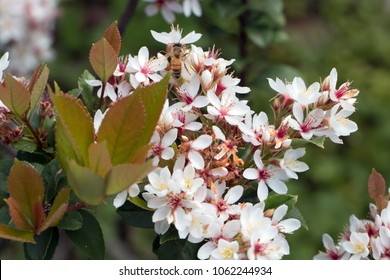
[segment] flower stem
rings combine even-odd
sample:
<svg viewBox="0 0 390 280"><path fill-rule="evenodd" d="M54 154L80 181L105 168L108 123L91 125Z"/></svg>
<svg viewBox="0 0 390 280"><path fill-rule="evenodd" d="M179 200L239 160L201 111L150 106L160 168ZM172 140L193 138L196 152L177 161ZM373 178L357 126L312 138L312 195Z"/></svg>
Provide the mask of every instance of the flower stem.
<svg viewBox="0 0 390 280"><path fill-rule="evenodd" d="M129 1L125 10L120 19L118 26L119 31L122 37L125 31L127 25L129 21L130 21L134 14L138 3L138 0L129 0Z"/></svg>

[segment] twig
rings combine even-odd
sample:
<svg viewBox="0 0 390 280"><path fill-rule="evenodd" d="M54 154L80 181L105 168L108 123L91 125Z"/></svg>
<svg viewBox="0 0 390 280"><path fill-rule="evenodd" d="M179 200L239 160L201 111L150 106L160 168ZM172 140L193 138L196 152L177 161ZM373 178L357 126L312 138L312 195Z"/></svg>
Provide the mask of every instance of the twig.
<svg viewBox="0 0 390 280"><path fill-rule="evenodd" d="M129 0L129 1L125 10L122 16L119 21L118 28L121 35L123 37L126 27L129 22L134 14L138 3L138 0Z"/></svg>

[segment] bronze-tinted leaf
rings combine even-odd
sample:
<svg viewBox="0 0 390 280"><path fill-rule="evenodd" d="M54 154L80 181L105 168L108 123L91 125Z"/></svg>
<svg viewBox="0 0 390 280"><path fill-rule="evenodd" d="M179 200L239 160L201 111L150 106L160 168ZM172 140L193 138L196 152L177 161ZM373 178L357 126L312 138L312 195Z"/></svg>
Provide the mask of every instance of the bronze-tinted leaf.
<svg viewBox="0 0 390 280"><path fill-rule="evenodd" d="M37 69L36 71L39 70L34 77L35 77L34 81L30 81L29 87L31 87L30 92L31 92L30 103L30 107L28 115L30 116L32 114L36 107L39 101L42 94L46 87L49 75L49 70L47 66L45 65L40 65Z"/></svg>
<svg viewBox="0 0 390 280"><path fill-rule="evenodd" d="M65 213L67 209L69 201L70 195L70 188L62 188L58 193L56 197L50 210L48 215L44 221L41 227L39 228L37 233L39 234L48 228L57 225Z"/></svg>
<svg viewBox="0 0 390 280"><path fill-rule="evenodd" d="M99 129L97 140L100 142L107 141L107 146L113 165L115 165L128 162L131 158L133 154L137 153L138 149L140 146L139 142L143 134L146 120L145 109L143 104L139 96L134 94L116 101L106 114Z"/></svg>
<svg viewBox="0 0 390 280"><path fill-rule="evenodd" d="M44 184L42 179L39 174L32 165L22 162L15 160L12 168L9 175L8 179L8 183L10 196L16 203L20 209L20 213L29 220L32 226L36 226L40 223L41 219L41 212L38 205L42 205L44 194Z"/></svg>
<svg viewBox="0 0 390 280"><path fill-rule="evenodd" d="M104 37L112 47L116 53L117 57L119 55L121 46L121 37L120 33L118 29L118 24L116 20L115 22L110 25L106 30L104 34Z"/></svg>
<svg viewBox="0 0 390 280"><path fill-rule="evenodd" d="M122 164L114 166L108 175L106 179L107 188L106 191L106 195L108 196L116 194L124 190L142 179L155 169L151 161L147 161L146 163L142 164Z"/></svg>
<svg viewBox="0 0 390 280"><path fill-rule="evenodd" d="M20 82L12 77L9 73L5 78L4 83L0 87L0 99L20 120L29 108L30 104L30 95L26 87Z"/></svg>
<svg viewBox="0 0 390 280"><path fill-rule="evenodd" d="M34 239L34 233L29 231L20 230L9 226L0 224L0 237L20 242L36 243Z"/></svg>
<svg viewBox="0 0 390 280"><path fill-rule="evenodd" d="M88 165L89 157L88 150L90 145L94 140L94 131L92 119L87 110L83 105L81 101L71 96L60 93L58 94L50 95L54 103L57 114L56 137L56 141L57 155L62 166L67 171L66 165L68 158L74 160L82 165Z"/></svg>
<svg viewBox="0 0 390 280"><path fill-rule="evenodd" d="M89 160L90 164L89 167L95 172L103 178L104 178L112 167L112 164L107 146L105 141L104 141L100 143L92 143L89 148Z"/></svg>
<svg viewBox="0 0 390 280"><path fill-rule="evenodd" d="M102 82L105 83L114 72L117 66L117 53L107 40L106 38L101 38L97 43L93 44L91 48L89 57L90 63L93 69Z"/></svg>
<svg viewBox="0 0 390 280"><path fill-rule="evenodd" d="M368 182L368 193L371 198L375 201L379 196L383 196L385 194L386 190L386 185L384 177L378 172L374 169L373 169L369 177Z"/></svg>

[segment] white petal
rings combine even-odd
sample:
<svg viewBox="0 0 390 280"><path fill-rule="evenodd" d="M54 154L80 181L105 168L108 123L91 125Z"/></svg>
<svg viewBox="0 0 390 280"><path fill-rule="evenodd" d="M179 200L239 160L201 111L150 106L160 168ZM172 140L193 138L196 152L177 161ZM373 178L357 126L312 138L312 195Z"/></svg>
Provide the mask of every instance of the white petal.
<svg viewBox="0 0 390 280"><path fill-rule="evenodd" d="M225 136L219 127L215 126L213 126L212 129L214 133L218 140L219 139L223 141L226 141L226 137Z"/></svg>
<svg viewBox="0 0 390 280"><path fill-rule="evenodd" d="M174 143L177 137L178 130L175 128L173 129L172 129L165 134L161 142L162 147L167 147L173 144Z"/></svg>
<svg viewBox="0 0 390 280"><path fill-rule="evenodd" d="M288 206L286 205L282 205L278 207L275 211L273 215L272 220L273 221L279 222L286 214L288 209Z"/></svg>
<svg viewBox="0 0 390 280"><path fill-rule="evenodd" d="M268 197L268 188L266 184L265 185L264 181L260 181L258 184L257 195L261 203L262 202Z"/></svg>
<svg viewBox="0 0 390 280"><path fill-rule="evenodd" d="M166 44L174 43L170 40L169 34L165 32L159 33L155 31L151 30L151 33L154 39L159 42Z"/></svg>
<svg viewBox="0 0 390 280"><path fill-rule="evenodd" d="M209 135L201 135L192 143L191 147L196 150L201 150L205 149L211 145L212 141L212 137Z"/></svg>
<svg viewBox="0 0 390 280"><path fill-rule="evenodd" d="M203 169L204 167L204 160L200 153L194 151L190 151L188 154L188 158L193 165L196 169Z"/></svg>
<svg viewBox="0 0 390 280"><path fill-rule="evenodd" d="M287 187L284 182L281 181L275 178L271 178L267 180L267 182L268 186L274 191L279 194L283 194L287 193Z"/></svg>
<svg viewBox="0 0 390 280"><path fill-rule="evenodd" d="M245 171L243 173L243 177L250 180L255 180L259 178L259 173L257 169L253 168L247 168L249 169L245 169Z"/></svg>
<svg viewBox="0 0 390 280"><path fill-rule="evenodd" d="M121 207L125 202L127 198L128 194L127 190L125 190L117 194L113 201L113 205L117 208Z"/></svg>
<svg viewBox="0 0 390 280"><path fill-rule="evenodd" d="M144 46L139 50L138 55L138 60L141 67L144 67L147 62L149 59L149 51L147 47Z"/></svg>
<svg viewBox="0 0 390 280"><path fill-rule="evenodd" d="M152 220L154 223L160 221L164 220L170 214L171 210L168 206L164 206L162 207L157 209L154 213L152 217Z"/></svg>
<svg viewBox="0 0 390 280"><path fill-rule="evenodd" d="M290 218L292 219L287 219L280 222L279 225L280 226L283 228L282 232L285 233L291 233L300 228L301 227L301 223L299 220Z"/></svg>
<svg viewBox="0 0 390 280"><path fill-rule="evenodd" d="M195 33L195 31L192 31L180 40L180 43L185 44L189 44L193 43L197 41L201 38L202 34L198 33Z"/></svg>
<svg viewBox="0 0 390 280"><path fill-rule="evenodd" d="M230 189L229 190L225 196L224 199L228 204L233 204L238 201L241 197L243 193L243 187L238 185Z"/></svg>
<svg viewBox="0 0 390 280"><path fill-rule="evenodd" d="M197 255L198 259L202 260L207 259L210 257L211 253L216 247L216 245L212 242L210 241L202 245L198 251Z"/></svg>
<svg viewBox="0 0 390 280"><path fill-rule="evenodd" d="M253 158L257 167L259 168L257 169L263 169L264 167L264 165L262 161L261 156L260 157L261 152L260 150L256 150L255 154L254 154Z"/></svg>
<svg viewBox="0 0 390 280"><path fill-rule="evenodd" d="M304 123L303 122L303 109L301 104L297 102L295 102L293 106L293 114L295 118L298 122L300 124Z"/></svg>
<svg viewBox="0 0 390 280"><path fill-rule="evenodd" d="M128 193L130 197L135 197L139 195L140 191L138 184L134 184L128 189Z"/></svg>

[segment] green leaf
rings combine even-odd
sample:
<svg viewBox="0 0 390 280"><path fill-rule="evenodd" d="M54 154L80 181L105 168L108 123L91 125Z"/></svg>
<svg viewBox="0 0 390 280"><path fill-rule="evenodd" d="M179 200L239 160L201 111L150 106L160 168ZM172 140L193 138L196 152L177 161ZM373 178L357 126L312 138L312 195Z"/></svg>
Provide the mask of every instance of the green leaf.
<svg viewBox="0 0 390 280"><path fill-rule="evenodd" d="M112 159L113 165L124 163L132 162L132 156L139 155L138 153L144 146L148 144L150 140L160 115L166 99L167 87L169 76L166 76L163 80L159 82L146 87L136 89L133 94L118 101L112 106L105 116L99 129L98 138L98 142L107 141L107 145Z"/></svg>
<svg viewBox="0 0 390 280"><path fill-rule="evenodd" d="M105 252L105 248L103 236L99 223L93 215L85 211L79 211L82 217L83 221L83 225L80 229L76 230L66 230L66 234L75 245L79 249L84 253L91 259L104 259Z"/></svg>
<svg viewBox="0 0 390 280"><path fill-rule="evenodd" d="M296 207L294 207L286 214L285 218L293 218L298 219L301 223L302 227L303 227L307 230L308 230L308 226L307 223L299 209Z"/></svg>
<svg viewBox="0 0 390 280"><path fill-rule="evenodd" d="M106 190L106 195L108 196L116 194L120 192L141 180L156 168L152 164L151 159L144 164L120 164L113 167L108 174L106 180L107 187Z"/></svg>
<svg viewBox="0 0 390 280"><path fill-rule="evenodd" d="M36 78L33 83L32 86L30 100L30 108L28 113L28 117L32 116L31 115L34 111L40 99L42 94L46 87L49 75L49 70L47 66L43 64L39 66L38 65L37 70L38 70Z"/></svg>
<svg viewBox="0 0 390 280"><path fill-rule="evenodd" d="M288 206L290 210L294 205L295 205L298 199L298 196L296 195L284 194L271 194L265 201L265 209L274 209L284 204Z"/></svg>
<svg viewBox="0 0 390 280"><path fill-rule="evenodd" d="M35 243L34 236L33 232L29 231L20 230L6 225L0 224L0 237L3 238L12 240L20 242L24 242Z"/></svg>
<svg viewBox="0 0 390 280"><path fill-rule="evenodd" d="M117 57L119 55L121 46L121 37L120 33L118 29L118 25L117 21L115 21L107 28L104 34L104 37L112 47L116 53Z"/></svg>
<svg viewBox="0 0 390 280"><path fill-rule="evenodd" d="M40 235L35 237L36 244L31 244L25 243L23 247L24 247L24 251L26 259L35 260L47 260L52 259L59 240L59 233L57 228L51 228Z"/></svg>
<svg viewBox="0 0 390 280"><path fill-rule="evenodd" d="M261 48L265 48L272 42L274 35L274 31L272 30L266 29L262 29L250 27L247 30L248 38L257 46Z"/></svg>
<svg viewBox="0 0 390 280"><path fill-rule="evenodd" d="M56 177L61 175L61 169L58 162L57 158L55 158L49 162L44 168L41 173L45 187L45 192L46 200L51 202L54 197L57 193L58 191L57 186Z"/></svg>
<svg viewBox="0 0 390 280"><path fill-rule="evenodd" d="M146 120L145 127L143 131L142 135L140 135L140 146L144 146L148 144L151 138L161 114L163 107L167 97L167 85L171 75L165 75L164 79L147 87L142 88L140 87L135 90L133 94L139 95L144 105L146 113Z"/></svg>
<svg viewBox="0 0 390 280"><path fill-rule="evenodd" d="M124 205L121 207L117 209L117 212L120 217L128 224L136 227L145 228L153 228L154 226L153 222L152 221L153 211L148 211L139 207L128 201L126 201Z"/></svg>
<svg viewBox="0 0 390 280"><path fill-rule="evenodd" d="M322 136L309 140L304 139L298 138L300 139L296 138L292 139L292 141L291 145L294 146L303 146L308 143L309 143L313 144L319 147L325 149L324 144L326 137L327 136Z"/></svg>
<svg viewBox="0 0 390 280"><path fill-rule="evenodd" d="M5 78L4 83L0 87L0 99L20 120L26 112L30 106L30 95L26 87L20 82L13 78L11 74L8 74Z"/></svg>
<svg viewBox="0 0 390 280"><path fill-rule="evenodd" d="M105 196L105 184L103 179L97 174L90 169L86 167L81 166L71 159L68 163L69 168L67 172L67 177L69 184L72 188L77 197L84 202L91 205L98 205L104 200Z"/></svg>
<svg viewBox="0 0 390 280"><path fill-rule="evenodd" d="M60 93L61 94L50 95L53 101L57 112L56 139L57 156L62 167L67 171L67 160L71 159L84 166L88 165L89 158L88 149L90 145L94 140L94 129L92 120L86 108L83 106L81 101L71 96Z"/></svg>
<svg viewBox="0 0 390 280"><path fill-rule="evenodd" d="M161 236L159 241L160 245L164 244L165 243L171 241L180 239L177 231L175 227L170 227L168 231L164 234Z"/></svg>
<svg viewBox="0 0 390 280"><path fill-rule="evenodd" d="M34 140L26 138L22 138L19 142L16 142L12 144L13 148L17 150L26 151L24 152L33 153L37 148L37 144Z"/></svg>
<svg viewBox="0 0 390 280"><path fill-rule="evenodd" d="M138 147L140 147L140 138L144 131L146 120L145 108L139 96L133 93L132 95L125 97L114 103L106 114L102 122L98 132L98 142L106 141L113 165L115 165L128 162L133 154L136 153Z"/></svg>
<svg viewBox="0 0 390 280"><path fill-rule="evenodd" d="M65 213L65 214L57 226L65 230L76 230L81 229L83 222L83 220L81 214L77 211L73 211L75 212L69 212Z"/></svg>
<svg viewBox="0 0 390 280"><path fill-rule="evenodd" d="M99 41L92 45L89 56L90 63L93 69L102 82L106 83L109 78L114 72L117 66L117 53L107 40L106 38L99 39Z"/></svg>
<svg viewBox="0 0 390 280"><path fill-rule="evenodd" d="M104 141L100 143L92 143L89 148L89 162L90 162L89 166L92 170L103 178L105 178L107 174L110 170L112 168L112 164L107 146L105 141Z"/></svg>
<svg viewBox="0 0 390 280"><path fill-rule="evenodd" d="M57 225L64 215L67 209L70 196L70 188L65 188L60 190L54 201L52 206L48 214L48 215L41 226L37 232L37 234L39 234L47 229L47 228L52 227Z"/></svg>
<svg viewBox="0 0 390 280"><path fill-rule="evenodd" d="M42 216L39 207L42 207L42 203L44 195L44 185L42 179L37 171L29 164L15 160L8 179L8 182L10 197L7 201L11 203L17 211L19 215L26 218L34 229L37 229L42 221ZM11 212L12 219L14 217Z"/></svg>
<svg viewBox="0 0 390 280"><path fill-rule="evenodd" d="M135 197L128 197L128 201L129 201L138 207L148 211L154 211L148 207L147 206L147 202L139 197L137 196Z"/></svg>

